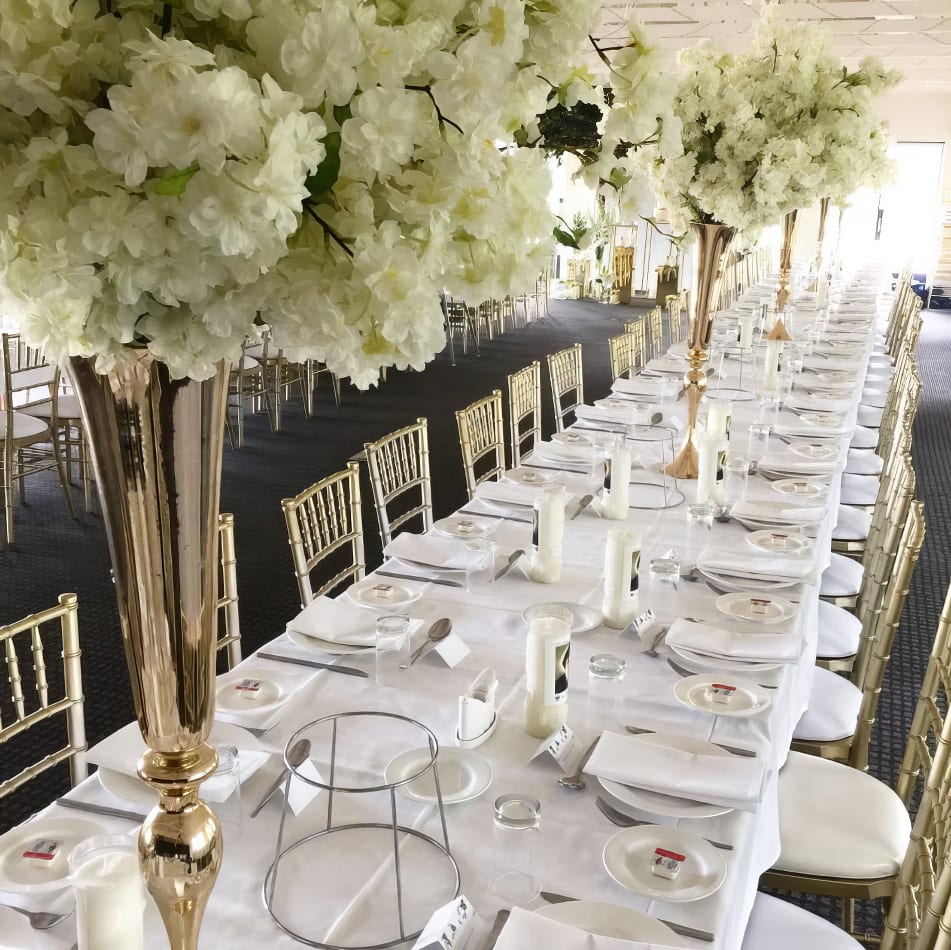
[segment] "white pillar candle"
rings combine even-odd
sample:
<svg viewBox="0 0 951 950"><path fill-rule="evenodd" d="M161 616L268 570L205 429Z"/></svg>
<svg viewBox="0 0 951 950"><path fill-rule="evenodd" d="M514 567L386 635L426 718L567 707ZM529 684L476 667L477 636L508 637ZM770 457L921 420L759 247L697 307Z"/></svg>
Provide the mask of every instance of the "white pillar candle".
<svg viewBox="0 0 951 950"><path fill-rule="evenodd" d="M713 501L716 484L718 455L721 439L719 435L708 432L698 434L698 462L697 495L696 499L698 503Z"/></svg>
<svg viewBox="0 0 951 950"><path fill-rule="evenodd" d="M530 621L526 645L526 678L525 727L528 734L544 739L567 721L567 666L570 641L570 625L566 620L553 616L541 616Z"/></svg>
<svg viewBox="0 0 951 950"><path fill-rule="evenodd" d="M641 544L639 536L633 532L623 529L612 529L608 534L605 551L604 574L604 588L602 604L602 615L605 625L615 629L624 629L638 612L638 578Z"/></svg>
<svg viewBox="0 0 951 950"><path fill-rule="evenodd" d="M144 946L143 926L144 896L143 882L137 855L131 852L113 852L91 857L72 876L76 896L78 947L82 950L141 950Z"/></svg>
<svg viewBox="0 0 951 950"><path fill-rule="evenodd" d="M753 312L744 312L738 317L739 333L739 337L738 341L740 349L747 350L752 347L754 322L755 318Z"/></svg>
<svg viewBox="0 0 951 950"><path fill-rule="evenodd" d="M631 451L626 442L622 439L606 453L606 459L604 489L602 497L604 517L613 520L626 520L630 511L629 489L632 459Z"/></svg>
<svg viewBox="0 0 951 950"><path fill-rule="evenodd" d="M779 362L783 347L783 341L776 339L767 339L766 345L763 380L763 389L775 392L779 387Z"/></svg>
<svg viewBox="0 0 951 950"><path fill-rule="evenodd" d="M534 527L529 571L532 580L541 583L555 583L560 579L562 566L562 549L565 519L565 486L547 486L534 502Z"/></svg>
<svg viewBox="0 0 951 950"><path fill-rule="evenodd" d="M818 280L817 299L817 308L824 309L828 306L829 290L830 281L826 274L821 274Z"/></svg>
<svg viewBox="0 0 951 950"><path fill-rule="evenodd" d="M724 437L728 435L729 427L729 423L732 413L732 408L731 404L721 401L711 402L708 410L707 421L707 431L712 434Z"/></svg>

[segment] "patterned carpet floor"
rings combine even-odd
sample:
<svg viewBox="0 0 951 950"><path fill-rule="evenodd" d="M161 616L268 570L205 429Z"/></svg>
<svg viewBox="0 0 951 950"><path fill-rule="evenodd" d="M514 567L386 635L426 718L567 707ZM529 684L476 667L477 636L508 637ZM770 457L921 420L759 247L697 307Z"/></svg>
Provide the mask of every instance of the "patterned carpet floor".
<svg viewBox="0 0 951 950"><path fill-rule="evenodd" d="M305 421L299 400L286 407L282 432L272 433L263 415L247 417L245 446L239 452L224 446L221 510L235 513L241 627L245 653L274 637L299 606L279 501L338 469L367 442L425 415L429 420L434 508L438 518L464 503L465 494L453 412L497 388L505 391L505 375L574 342L583 343L586 399L604 396L611 385L607 342L638 310L576 301L552 301L550 317L483 344L481 357L460 355L454 368L444 353L422 373L390 373L387 383L366 393L344 386L342 406L336 407L328 384L320 389L315 416ZM73 492L78 518L70 520L57 481L41 476L29 482L27 504L16 507L16 543L0 552L0 622L9 622L55 602L57 595L68 590L78 593L88 738L91 745L133 717L103 525L98 515L83 513L80 491ZM873 741L871 772L893 785L951 570L951 388L943 377L951 357L951 314L929 311L918 350L925 390L915 429L914 451L920 497L925 503L928 532L886 681ZM66 769L59 766L0 802L0 833L69 787ZM18 772L35 742L11 740L0 753L0 779ZM364 517L368 565L380 563L375 518L364 476ZM828 902L809 900L806 905L826 916L834 913ZM5 692L0 702L0 721L9 722L11 711ZM873 909L860 919L871 931L879 925ZM548 411L545 431L553 425Z"/></svg>

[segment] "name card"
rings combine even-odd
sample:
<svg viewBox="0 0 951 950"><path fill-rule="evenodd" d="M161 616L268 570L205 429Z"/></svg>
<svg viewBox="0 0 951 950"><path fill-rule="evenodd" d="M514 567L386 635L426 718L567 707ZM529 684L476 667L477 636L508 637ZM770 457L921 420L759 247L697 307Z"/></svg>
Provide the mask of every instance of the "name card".
<svg viewBox="0 0 951 950"><path fill-rule="evenodd" d="M413 950L463 950L469 942L478 922L478 915L473 905L463 894L459 897L438 909L432 916L417 941L413 946Z"/></svg>
<svg viewBox="0 0 951 950"><path fill-rule="evenodd" d="M545 754L550 755L562 770L565 775L573 775L577 770L577 766L585 750L584 744L568 725L563 725L541 742L529 762Z"/></svg>
<svg viewBox="0 0 951 950"><path fill-rule="evenodd" d="M630 627L633 632L642 637L654 627L657 622L655 614L652 608L649 608L637 616L631 621Z"/></svg>
<svg viewBox="0 0 951 950"><path fill-rule="evenodd" d="M445 639L435 644L432 652L438 655L450 668L454 667L469 655L471 650L457 634L451 632Z"/></svg>
<svg viewBox="0 0 951 950"><path fill-rule="evenodd" d="M288 804L295 815L299 815L323 790L307 783L294 776L291 781L288 797ZM297 769L298 773L314 781L325 781L317 769L312 760L306 759ZM282 795L285 787L285 782L280 787Z"/></svg>

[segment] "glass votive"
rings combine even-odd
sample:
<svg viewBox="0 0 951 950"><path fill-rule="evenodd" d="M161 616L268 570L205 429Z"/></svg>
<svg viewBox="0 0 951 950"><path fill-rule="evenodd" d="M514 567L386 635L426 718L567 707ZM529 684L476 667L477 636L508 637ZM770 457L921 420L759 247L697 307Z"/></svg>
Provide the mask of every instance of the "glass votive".
<svg viewBox="0 0 951 950"><path fill-rule="evenodd" d="M763 424L775 428L777 423L780 404L780 398L777 392L767 392L762 395L758 401L758 421Z"/></svg>
<svg viewBox="0 0 951 950"><path fill-rule="evenodd" d="M101 835L83 841L70 854L68 866L76 901L77 950L142 950L144 943L143 915L145 906L145 889L139 862L137 840L124 835Z"/></svg>
<svg viewBox="0 0 951 950"><path fill-rule="evenodd" d="M466 571L466 591L470 592L477 588L486 586L494 581L496 570L497 542L490 538L471 539L467 544L468 549L473 552L473 558Z"/></svg>
<svg viewBox="0 0 951 950"><path fill-rule="evenodd" d="M375 648L375 676L377 684L383 686L392 686L399 685L402 671L409 667L410 653L409 618L397 615L384 615L377 618L375 630L376 635Z"/></svg>
<svg viewBox="0 0 951 950"><path fill-rule="evenodd" d="M803 369L803 356L801 352L793 352L784 357L784 371L794 376L800 374Z"/></svg>
<svg viewBox="0 0 951 950"><path fill-rule="evenodd" d="M717 512L717 506L711 502L699 502L688 505L688 528L704 528L708 530L712 529L714 518Z"/></svg>
<svg viewBox="0 0 951 950"><path fill-rule="evenodd" d="M626 662L623 658L609 654L595 654L590 658L588 668L587 701L587 722L590 729L603 729L618 721L624 697L623 684L626 668Z"/></svg>
<svg viewBox="0 0 951 950"><path fill-rule="evenodd" d="M726 459L723 469L723 479L721 487L722 505L729 511L736 504L746 500L750 462L745 456L731 456Z"/></svg>
<svg viewBox="0 0 951 950"><path fill-rule="evenodd" d="M769 442L771 430L771 426L766 423L752 423L749 428L748 436L747 457L751 463L757 463L765 457L768 451Z"/></svg>
<svg viewBox="0 0 951 950"><path fill-rule="evenodd" d="M218 765L214 774L202 784L201 791L202 798L208 803L220 821L225 843L229 843L241 834L242 815L239 752L234 745L215 745L218 756Z"/></svg>
<svg viewBox="0 0 951 950"><path fill-rule="evenodd" d="M494 893L513 903L523 903L534 899L540 891L535 868L539 846L541 805L537 798L517 793L500 796L496 799L494 808L493 877L489 886Z"/></svg>
<svg viewBox="0 0 951 950"><path fill-rule="evenodd" d="M649 576L652 587L664 585L676 589L680 579L680 560L676 554L668 554L663 557L651 559L649 569Z"/></svg>

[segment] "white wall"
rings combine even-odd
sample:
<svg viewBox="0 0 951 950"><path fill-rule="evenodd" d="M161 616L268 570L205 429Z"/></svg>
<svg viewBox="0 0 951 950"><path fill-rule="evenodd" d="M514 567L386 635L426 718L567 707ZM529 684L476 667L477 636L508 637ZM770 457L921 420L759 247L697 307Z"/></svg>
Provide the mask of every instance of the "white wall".
<svg viewBox="0 0 951 950"><path fill-rule="evenodd" d="M900 85L895 91L883 95L879 101L879 114L888 124L890 134L896 141L919 142L941 142L945 144L942 180L942 189L946 192L943 203L951 205L951 93L916 93L912 91L903 91Z"/></svg>

